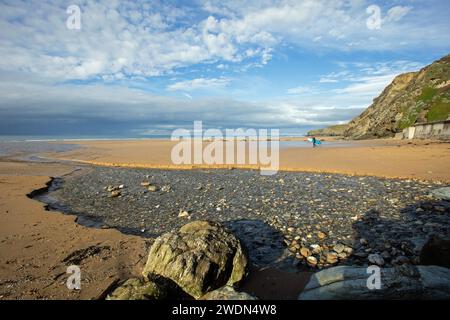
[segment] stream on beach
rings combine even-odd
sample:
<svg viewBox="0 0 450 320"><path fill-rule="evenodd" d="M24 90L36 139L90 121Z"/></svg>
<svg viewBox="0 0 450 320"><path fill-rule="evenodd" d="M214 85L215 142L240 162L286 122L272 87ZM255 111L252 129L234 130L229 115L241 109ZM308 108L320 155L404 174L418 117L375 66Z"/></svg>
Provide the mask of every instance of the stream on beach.
<svg viewBox="0 0 450 320"><path fill-rule="evenodd" d="M81 171L67 177L53 179L48 190L34 195L36 199L45 202L50 210L57 210L78 216L78 223L92 227L105 228L116 228L125 233L153 238L194 220L211 220L224 223L243 243L247 249L252 264L258 267L271 267L292 271L308 268L322 268L334 265L368 265L368 255L377 254L382 257L385 266L408 263L417 265L419 251L430 235L446 236L450 235L450 202L436 200L430 197L430 191L443 185L439 183L345 175L293 172L281 172L273 176L261 176L257 170L167 170L93 167L85 166ZM307 256L315 258L306 261Z"/></svg>

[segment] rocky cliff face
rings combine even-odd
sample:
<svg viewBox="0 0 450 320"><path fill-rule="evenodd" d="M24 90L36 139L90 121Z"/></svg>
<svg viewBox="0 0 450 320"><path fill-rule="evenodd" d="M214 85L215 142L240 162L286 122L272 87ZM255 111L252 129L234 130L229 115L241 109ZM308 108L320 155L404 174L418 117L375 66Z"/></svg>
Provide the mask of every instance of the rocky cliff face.
<svg viewBox="0 0 450 320"><path fill-rule="evenodd" d="M390 137L415 123L425 122L429 122L447 119L450 112L450 55L448 55L417 72L406 73L398 76L384 90L363 113L351 121L344 133L345 136L352 139L362 139L386 137Z"/></svg>
<svg viewBox="0 0 450 320"><path fill-rule="evenodd" d="M348 126L349 125L346 124L342 125L337 125L331 126L321 129L314 130L308 131L307 135L310 136L343 136L345 131L348 127Z"/></svg>

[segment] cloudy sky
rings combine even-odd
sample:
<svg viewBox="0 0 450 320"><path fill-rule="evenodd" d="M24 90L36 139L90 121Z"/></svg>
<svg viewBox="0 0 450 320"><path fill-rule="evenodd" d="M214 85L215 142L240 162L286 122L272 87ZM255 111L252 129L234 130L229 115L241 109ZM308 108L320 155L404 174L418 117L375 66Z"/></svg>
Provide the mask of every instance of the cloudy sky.
<svg viewBox="0 0 450 320"><path fill-rule="evenodd" d="M170 132L175 128L192 126L193 120L203 120L205 127L228 128L280 128L282 133L303 133L309 129L345 122L360 113L398 73L415 71L450 52L450 5L448 0L407 1L325 0L280 0L230 1L208 0L178 1L107 1L72 0L34 1L0 0L0 135L73 135L140 136ZM79 29L76 10L70 5L76 5L80 10Z"/></svg>

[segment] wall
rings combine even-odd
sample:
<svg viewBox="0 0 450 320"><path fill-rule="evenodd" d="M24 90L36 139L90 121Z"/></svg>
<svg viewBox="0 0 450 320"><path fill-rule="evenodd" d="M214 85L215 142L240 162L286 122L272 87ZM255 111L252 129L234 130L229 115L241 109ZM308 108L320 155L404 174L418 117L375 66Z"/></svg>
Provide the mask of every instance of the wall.
<svg viewBox="0 0 450 320"><path fill-rule="evenodd" d="M429 139L427 138L437 139L450 140L450 120L443 121L430 123L417 124L411 127L404 129L402 135L404 139Z"/></svg>

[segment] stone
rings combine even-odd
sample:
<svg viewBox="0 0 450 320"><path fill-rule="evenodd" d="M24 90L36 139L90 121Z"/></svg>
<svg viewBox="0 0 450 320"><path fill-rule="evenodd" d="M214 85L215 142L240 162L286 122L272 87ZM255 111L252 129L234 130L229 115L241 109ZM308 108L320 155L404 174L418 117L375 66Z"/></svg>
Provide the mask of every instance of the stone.
<svg viewBox="0 0 450 320"><path fill-rule="evenodd" d="M202 297L198 300L258 300L257 298L247 293L243 292L238 292L231 286L225 286L220 288L213 291L207 293Z"/></svg>
<svg viewBox="0 0 450 320"><path fill-rule="evenodd" d="M185 210L180 210L178 216L180 218L188 217L189 216L189 212Z"/></svg>
<svg viewBox="0 0 450 320"><path fill-rule="evenodd" d="M371 254L367 256L370 263L375 264L379 266L385 265L384 264L384 260L382 256L378 254Z"/></svg>
<svg viewBox="0 0 450 320"><path fill-rule="evenodd" d="M369 275L366 267L339 266L330 268L316 273L312 276L305 288L300 294L298 300L367 300L384 299L388 300L399 299L411 300L422 299L450 299L450 269L437 266L416 266L406 265L391 268L380 268L380 275L382 280L380 289L376 289L370 290L367 285Z"/></svg>
<svg viewBox="0 0 450 320"><path fill-rule="evenodd" d="M107 187L107 191L109 192L116 191L119 189L117 186L111 186L111 185Z"/></svg>
<svg viewBox="0 0 450 320"><path fill-rule="evenodd" d="M309 256L308 258L307 256L307 261L310 266L314 267L316 266L318 262L316 258L313 256Z"/></svg>
<svg viewBox="0 0 450 320"><path fill-rule="evenodd" d="M318 231L317 234L318 238L322 240L323 239L325 239L327 235L322 231Z"/></svg>
<svg viewBox="0 0 450 320"><path fill-rule="evenodd" d="M161 300L167 298L167 293L166 289L159 285L151 281L144 281L138 278L130 278L120 286L113 291L105 300Z"/></svg>
<svg viewBox="0 0 450 320"><path fill-rule="evenodd" d="M169 192L171 190L171 186L167 185L166 185L162 187L161 190L163 192Z"/></svg>
<svg viewBox="0 0 450 320"><path fill-rule="evenodd" d="M333 248L333 249L336 253L340 253L344 251L345 247L343 244L337 243L339 244L336 244Z"/></svg>
<svg viewBox="0 0 450 320"><path fill-rule="evenodd" d="M302 247L300 250L300 254L304 257L306 258L310 256L311 255L311 251L307 248L306 247Z"/></svg>
<svg viewBox="0 0 450 320"><path fill-rule="evenodd" d="M151 192L155 192L159 189L157 187L153 185L149 185L147 188L148 191Z"/></svg>
<svg viewBox="0 0 450 320"><path fill-rule="evenodd" d="M146 265L143 271L143 276L147 277L152 274L160 275L173 281L185 292L197 299L209 292L226 285L237 284L243 280L247 273L247 258L239 240L221 225L217 223L206 221L195 221L185 225L178 230L167 233L157 238L151 247Z"/></svg>
<svg viewBox="0 0 450 320"><path fill-rule="evenodd" d="M310 246L312 249L312 253L316 254L320 254L322 251L322 250L321 246L317 244L314 244Z"/></svg>
<svg viewBox="0 0 450 320"><path fill-rule="evenodd" d="M360 240L360 244L365 246L368 245L368 240L364 238L361 238Z"/></svg>
<svg viewBox="0 0 450 320"><path fill-rule="evenodd" d="M344 252L340 252L342 253L338 253L337 255L340 260L343 260L347 258L347 254Z"/></svg>
<svg viewBox="0 0 450 320"><path fill-rule="evenodd" d="M144 187L146 187L150 186L150 182L146 181L143 181L143 183L142 181L140 185Z"/></svg>
<svg viewBox="0 0 450 320"><path fill-rule="evenodd" d="M326 255L326 262L330 264L334 264L338 262L338 257L337 253L333 252L328 252Z"/></svg>
<svg viewBox="0 0 450 320"><path fill-rule="evenodd" d="M112 191L110 195L111 198L119 197L121 194L121 192L119 191Z"/></svg>
<svg viewBox="0 0 450 320"><path fill-rule="evenodd" d="M450 201L450 187L445 187L441 188L435 189L431 191L432 196L438 199Z"/></svg>
<svg viewBox="0 0 450 320"><path fill-rule="evenodd" d="M353 253L353 248L349 247L345 247L344 252L348 255L352 255Z"/></svg>
<svg viewBox="0 0 450 320"><path fill-rule="evenodd" d="M391 256L389 252L385 250L385 251L382 252L381 255L383 259L387 259L386 260L391 258Z"/></svg>
<svg viewBox="0 0 450 320"><path fill-rule="evenodd" d="M392 259L392 261L391 261L393 265L401 265L410 263L410 259L408 257L404 256L400 255L402 256L395 257L397 258Z"/></svg>
<svg viewBox="0 0 450 320"><path fill-rule="evenodd" d="M421 265L435 265L450 268L450 240L441 238L436 236L431 236L421 249L419 259Z"/></svg>

